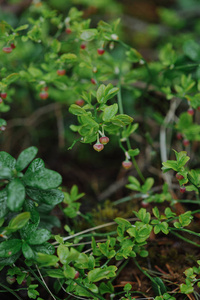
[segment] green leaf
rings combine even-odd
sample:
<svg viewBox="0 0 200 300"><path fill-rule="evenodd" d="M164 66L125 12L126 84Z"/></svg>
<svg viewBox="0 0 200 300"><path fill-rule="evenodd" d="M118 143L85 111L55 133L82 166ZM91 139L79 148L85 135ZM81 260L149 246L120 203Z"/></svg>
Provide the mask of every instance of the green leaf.
<svg viewBox="0 0 200 300"><path fill-rule="evenodd" d="M1 162L0 164L0 179L11 179L11 178L13 174L12 175L12 170L6 167L1 167Z"/></svg>
<svg viewBox="0 0 200 300"><path fill-rule="evenodd" d="M31 215L30 216L30 212L25 212L18 214L18 215L11 219L7 227L6 226L6 230L12 231L13 232L18 230L22 228L27 224L29 220Z"/></svg>
<svg viewBox="0 0 200 300"><path fill-rule="evenodd" d="M38 202L40 202L52 205L56 205L60 203L64 200L64 194L61 190L57 189L53 189L45 190L35 189L27 188L26 191L29 197L34 200Z"/></svg>
<svg viewBox="0 0 200 300"><path fill-rule="evenodd" d="M66 278L69 278L74 279L76 272L76 270L72 267L68 266L70 265L65 265L64 268L64 274Z"/></svg>
<svg viewBox="0 0 200 300"><path fill-rule="evenodd" d="M115 121L122 122L120 123L124 125L122 126L127 125L128 125L133 122L133 118L129 116L124 114L121 114L116 116L111 120L113 121L117 122Z"/></svg>
<svg viewBox="0 0 200 300"><path fill-rule="evenodd" d="M104 279L108 279L115 276L116 275L115 273L117 269L117 267L115 266L111 266L107 267L101 268L96 268L93 270L89 271L88 276L88 280L92 282L96 282L101 280Z"/></svg>
<svg viewBox="0 0 200 300"><path fill-rule="evenodd" d="M42 253L37 253L36 258L37 263L39 263L41 267L55 266L59 259L58 257L54 255L50 255Z"/></svg>
<svg viewBox="0 0 200 300"><path fill-rule="evenodd" d="M29 167L23 178L24 183L28 186L33 188L37 188L45 190L57 188L61 183L62 182L62 178L60 174L55 171L46 169L42 167L37 170L38 171L30 172Z"/></svg>
<svg viewBox="0 0 200 300"><path fill-rule="evenodd" d="M21 152L17 160L16 165L16 169L19 171L21 171L27 167L30 162L34 159L38 151L38 149L37 148L32 146L33 147L30 147Z"/></svg>
<svg viewBox="0 0 200 300"><path fill-rule="evenodd" d="M184 167L186 163L187 163L190 158L191 157L187 156L187 152L185 151L183 151L179 152L179 153L174 150L176 157L177 161L177 165L178 171L183 167Z"/></svg>
<svg viewBox="0 0 200 300"><path fill-rule="evenodd" d="M23 25L22 25L18 27L14 30L16 32L24 30L28 28L29 26L29 24L25 24Z"/></svg>
<svg viewBox="0 0 200 300"><path fill-rule="evenodd" d="M46 254L51 254L51 255L55 253L55 249L53 245L47 242L42 243L44 244L38 245L32 245L32 249L36 252L38 252Z"/></svg>
<svg viewBox="0 0 200 300"><path fill-rule="evenodd" d="M118 104L116 103L112 105L106 107L103 113L102 119L106 122L113 118L116 114L118 110Z"/></svg>
<svg viewBox="0 0 200 300"><path fill-rule="evenodd" d="M139 62L142 58L142 56L136 49L132 48L130 50L126 52L126 54L129 60L130 61L134 63L135 63Z"/></svg>
<svg viewBox="0 0 200 300"><path fill-rule="evenodd" d="M97 90L97 101L100 103L104 103L104 99L105 85L103 84L101 84Z"/></svg>
<svg viewBox="0 0 200 300"><path fill-rule="evenodd" d="M6 189L2 190L0 192L0 208L1 206L0 213L0 218L4 217L7 213L8 212L7 203L7 193Z"/></svg>
<svg viewBox="0 0 200 300"><path fill-rule="evenodd" d="M135 177L131 176L129 176L128 179L130 183L131 184L127 184L126 187L133 190L137 191L141 191L141 187L140 183Z"/></svg>
<svg viewBox="0 0 200 300"><path fill-rule="evenodd" d="M20 251L15 254L9 257L5 258L0 258L0 266L10 266L20 257L21 253L21 251Z"/></svg>
<svg viewBox="0 0 200 300"><path fill-rule="evenodd" d="M9 183L7 188L8 192L8 197L7 204L8 208L12 211L19 211L21 208L24 202L25 198L25 188L23 184L20 179L16 178L17 179L14 179Z"/></svg>
<svg viewBox="0 0 200 300"><path fill-rule="evenodd" d="M155 217L159 219L160 218L160 214L158 208L156 207L155 206L152 210Z"/></svg>
<svg viewBox="0 0 200 300"><path fill-rule="evenodd" d="M0 167L4 168L5 167L6 167L12 170L15 168L16 160L9 154L7 152L1 151L0 154Z"/></svg>
<svg viewBox="0 0 200 300"><path fill-rule="evenodd" d="M20 239L10 239L12 240L8 240L0 243L0 257L3 258L7 258L17 253L21 250L22 242Z"/></svg>
<svg viewBox="0 0 200 300"><path fill-rule="evenodd" d="M100 285L99 289L101 294L103 294L107 293L112 294L114 292L114 288L111 282L109 280L108 283L101 282Z"/></svg>
<svg viewBox="0 0 200 300"><path fill-rule="evenodd" d="M56 53L60 51L61 46L61 42L60 42L56 39L54 38L52 43L51 46L52 50Z"/></svg>
<svg viewBox="0 0 200 300"><path fill-rule="evenodd" d="M200 47L198 43L193 40L185 40L187 41L183 44L183 48L184 54L192 60L195 61L199 61L200 57Z"/></svg>
<svg viewBox="0 0 200 300"><path fill-rule="evenodd" d="M33 259L35 258L35 254L34 252L28 244L24 241L22 245L22 252L25 258L29 260Z"/></svg>
<svg viewBox="0 0 200 300"><path fill-rule="evenodd" d="M192 285L192 283L188 284L180 284L180 289L181 293L188 294L189 294L193 293L194 289Z"/></svg>
<svg viewBox="0 0 200 300"><path fill-rule="evenodd" d="M147 178L145 182L142 186L142 191L143 193L147 193L152 187L154 183L154 179L150 177L148 178Z"/></svg>
<svg viewBox="0 0 200 300"><path fill-rule="evenodd" d="M62 270L60 269L47 269L49 270L45 270L48 276L54 278L65 278L65 277Z"/></svg>
<svg viewBox="0 0 200 300"><path fill-rule="evenodd" d="M130 149L128 152L129 156L133 157L137 156L140 152L141 151L137 148L135 149Z"/></svg>
<svg viewBox="0 0 200 300"><path fill-rule="evenodd" d="M152 286L155 294L158 295L162 295L167 292L167 289L161 278L158 277L154 277L152 281Z"/></svg>
<svg viewBox="0 0 200 300"><path fill-rule="evenodd" d="M45 168L45 165L43 160L39 158L36 159L31 163L26 172L25 175L28 175L37 171L41 170Z"/></svg>
<svg viewBox="0 0 200 300"><path fill-rule="evenodd" d="M176 161L172 160L168 160L168 161L162 163L163 166L162 169L164 173L170 171L172 168L174 171L178 171L178 166Z"/></svg>
<svg viewBox="0 0 200 300"><path fill-rule="evenodd" d="M81 107L75 104L71 104L73 105L70 105L69 110L69 112L75 115L79 116L83 114L87 114L85 110Z"/></svg>
<svg viewBox="0 0 200 300"><path fill-rule="evenodd" d="M87 41L91 41L97 37L98 33L97 29L88 29L83 31L82 30L80 37L82 40Z"/></svg>
<svg viewBox="0 0 200 300"><path fill-rule="evenodd" d="M51 232L49 230L45 229L41 228L43 229L38 229L38 230L32 233L31 234L28 238L27 241L30 245L38 245L42 244L47 241L51 238Z"/></svg>
<svg viewBox="0 0 200 300"><path fill-rule="evenodd" d="M7 124L6 120L5 120L1 118L0 119L0 127L5 126L6 128Z"/></svg>
<svg viewBox="0 0 200 300"><path fill-rule="evenodd" d="M10 85L11 83L15 81L20 77L19 73L13 73L11 74L2 80L6 85Z"/></svg>
<svg viewBox="0 0 200 300"><path fill-rule="evenodd" d="M61 56L60 58L61 62L65 63L66 62L73 62L77 60L77 56L73 53L66 53L62 55Z"/></svg>

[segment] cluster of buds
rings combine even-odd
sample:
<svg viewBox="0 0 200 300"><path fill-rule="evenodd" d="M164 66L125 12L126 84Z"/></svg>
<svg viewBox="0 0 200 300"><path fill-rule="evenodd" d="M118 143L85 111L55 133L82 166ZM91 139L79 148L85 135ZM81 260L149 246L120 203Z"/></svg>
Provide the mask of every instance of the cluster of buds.
<svg viewBox="0 0 200 300"><path fill-rule="evenodd" d="M93 146L94 150L96 150L98 152L102 151L104 149L104 145L105 145L109 142L109 138L102 133L100 131L101 136L102 135L99 139L99 133L97 137L97 141Z"/></svg>

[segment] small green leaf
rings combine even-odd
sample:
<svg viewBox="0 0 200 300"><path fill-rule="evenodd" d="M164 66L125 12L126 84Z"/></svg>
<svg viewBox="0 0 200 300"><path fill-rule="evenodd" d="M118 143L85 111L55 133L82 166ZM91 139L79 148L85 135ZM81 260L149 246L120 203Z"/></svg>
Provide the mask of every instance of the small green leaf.
<svg viewBox="0 0 200 300"><path fill-rule="evenodd" d="M29 220L31 215L30 216L30 212L25 212L18 214L18 215L11 219L7 227L5 228L8 230L13 232L18 230L25 226Z"/></svg>
<svg viewBox="0 0 200 300"><path fill-rule="evenodd" d="M85 41L91 41L97 37L98 33L97 29L89 29L82 31L82 32L80 36L81 39Z"/></svg>
<svg viewBox="0 0 200 300"><path fill-rule="evenodd" d="M54 255L50 255L42 253L37 253L36 258L36 260L40 265L42 267L55 266L59 259L58 257Z"/></svg>
<svg viewBox="0 0 200 300"><path fill-rule="evenodd" d="M20 73L13 73L11 74L2 80L6 85L10 85L11 83L15 81L20 77L19 74Z"/></svg>
<svg viewBox="0 0 200 300"><path fill-rule="evenodd" d="M135 63L139 62L142 58L142 56L136 49L132 48L127 52L126 53L126 54L129 60L130 61L134 63Z"/></svg>
<svg viewBox="0 0 200 300"><path fill-rule="evenodd" d="M29 24L25 24L23 25L22 25L18 27L14 30L16 32L24 30L28 28L29 26Z"/></svg>
<svg viewBox="0 0 200 300"><path fill-rule="evenodd" d="M45 270L48 276L54 278L65 278L65 277L62 270L60 269L48 269L50 270Z"/></svg>
<svg viewBox="0 0 200 300"><path fill-rule="evenodd" d="M70 105L69 110L69 112L75 115L79 116L83 114L86 114L86 111L82 108L79 106L75 104L71 104L73 105Z"/></svg>
<svg viewBox="0 0 200 300"><path fill-rule="evenodd" d="M141 151L137 148L135 149L130 149L128 152L128 154L132 157L133 157L137 156L140 152Z"/></svg>
<svg viewBox="0 0 200 300"><path fill-rule="evenodd" d="M8 192L8 197L7 204L8 208L12 211L19 211L21 208L24 202L25 198L25 188L20 179L16 178L17 179L14 179L9 183L7 188Z"/></svg>
<svg viewBox="0 0 200 300"><path fill-rule="evenodd" d="M104 103L104 99L105 85L103 84L101 84L97 90L97 101L100 103Z"/></svg>
<svg viewBox="0 0 200 300"><path fill-rule="evenodd" d="M107 267L101 268L96 268L93 270L89 271L88 276L88 280L92 282L96 282L101 280L104 279L108 279L115 276L116 275L115 272L117 269L117 267L115 266L111 266Z"/></svg>
<svg viewBox="0 0 200 300"><path fill-rule="evenodd" d="M30 147L21 152L17 160L16 165L16 169L19 171L21 171L28 166L28 165L35 157L38 151L39 150L35 147Z"/></svg>
<svg viewBox="0 0 200 300"><path fill-rule="evenodd" d="M67 266L64 266L64 274L66 278L69 278L74 279L76 272L76 270L72 267L68 266L70 265L65 265Z"/></svg>
<svg viewBox="0 0 200 300"><path fill-rule="evenodd" d="M116 114L118 110L118 104L116 103L112 105L106 107L103 113L102 119L106 122L113 118Z"/></svg>
<svg viewBox="0 0 200 300"><path fill-rule="evenodd" d="M73 62L77 60L77 56L73 53L66 53L62 55L61 56L60 58L61 62L65 63L63 62Z"/></svg>

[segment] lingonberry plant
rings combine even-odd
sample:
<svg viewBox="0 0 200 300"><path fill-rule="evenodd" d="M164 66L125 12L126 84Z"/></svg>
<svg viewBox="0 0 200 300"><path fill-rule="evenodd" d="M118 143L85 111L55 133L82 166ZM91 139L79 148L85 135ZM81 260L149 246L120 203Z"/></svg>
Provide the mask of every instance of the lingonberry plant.
<svg viewBox="0 0 200 300"><path fill-rule="evenodd" d="M77 8L73 7L64 15L51 8L50 2L33 1L18 24L7 20L0 21L0 97L0 129L2 149L14 140L15 135L6 140L7 129L21 125L34 129L34 120L54 110L57 120L59 140L77 155L86 149L90 157L94 154L94 165L104 157L102 165L109 167L105 162L106 153L121 155L121 160L116 165L120 171L119 176L124 178L123 185L129 195L118 199L100 211L102 223L97 225L98 213L82 210L80 199L86 195L74 184L69 190L59 173L45 167L44 160L36 157L38 150L35 146L24 147L23 139L19 140L23 148L17 159L6 151L0 151L0 267L2 274L0 280L1 292L12 294L16 298L21 299L20 293L25 291L26 298L39 300L49 297L56 299L142 299L194 299L200 297L199 286L199 235L198 231L199 209L200 176L198 156L194 157L200 140L199 112L200 102L199 61L200 46L195 40L182 38L178 44L168 41L159 46L157 60L148 62L139 51L125 43L120 37L120 19L110 22L100 21L95 25ZM162 9L160 13L165 25L173 23L176 29L182 27L185 20L180 20L170 11ZM48 152L53 152L53 134L51 128L47 128L49 143ZM9 109L19 116L21 110L26 118L9 120ZM129 278L118 279L130 264ZM185 267L173 269L176 260ZM123 216L121 205L127 203L127 209ZM106 224L103 213L113 219ZM42 129L38 134L42 139L45 135ZM31 113L30 119L26 115L26 109ZM36 132L33 139L37 144ZM54 215L57 209L59 218ZM157 141L159 131L160 145Z"/></svg>

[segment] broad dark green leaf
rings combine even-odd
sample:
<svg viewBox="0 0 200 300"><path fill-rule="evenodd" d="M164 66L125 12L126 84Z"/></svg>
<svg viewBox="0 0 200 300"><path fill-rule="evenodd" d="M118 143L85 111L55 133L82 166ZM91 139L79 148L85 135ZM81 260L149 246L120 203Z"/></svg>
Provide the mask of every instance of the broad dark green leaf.
<svg viewBox="0 0 200 300"><path fill-rule="evenodd" d="M24 241L22 245L22 252L25 258L29 260L33 259L35 258L35 254L31 247Z"/></svg>
<svg viewBox="0 0 200 300"><path fill-rule="evenodd" d="M53 255L55 253L55 249L53 245L47 242L45 242L41 245L32 245L32 249L36 252L44 253L45 254L49 254Z"/></svg>
<svg viewBox="0 0 200 300"><path fill-rule="evenodd" d="M25 188L20 179L16 178L9 183L7 188L8 192L8 197L7 204L8 208L12 211L19 211L21 208L24 202L25 198Z"/></svg>
<svg viewBox="0 0 200 300"><path fill-rule="evenodd" d="M61 183L62 182L62 178L60 174L55 171L46 169L47 168L41 168L33 173L32 174L29 170L28 175L26 172L23 179L26 185L30 187L42 189L44 190L57 188Z"/></svg>
<svg viewBox="0 0 200 300"><path fill-rule="evenodd" d="M45 168L45 165L43 160L39 158L38 158L34 160L30 165L27 170L25 174L26 176L31 173L33 173L40 170Z"/></svg>
<svg viewBox="0 0 200 300"><path fill-rule="evenodd" d="M38 227L40 220L40 216L38 211L36 207L37 204L33 201L29 199L26 199L24 205L24 210L30 213L30 218L32 223L36 224Z"/></svg>
<svg viewBox="0 0 200 300"><path fill-rule="evenodd" d="M31 245L40 245L47 241L51 238L51 232L45 229L38 229L37 231L30 233L32 234L28 237L27 242Z"/></svg>
<svg viewBox="0 0 200 300"><path fill-rule="evenodd" d="M6 189L2 190L0 192L0 218L2 218L6 215L8 211L7 204L7 193Z"/></svg>
<svg viewBox="0 0 200 300"><path fill-rule="evenodd" d="M20 239L13 239L5 241L1 243L0 244L0 257L7 258L17 253L21 250L22 242Z"/></svg>
<svg viewBox="0 0 200 300"><path fill-rule="evenodd" d="M6 167L2 167L0 162L0 179L10 179L12 176L12 170L10 168Z"/></svg>
<svg viewBox="0 0 200 300"><path fill-rule="evenodd" d="M2 168L6 167L12 170L15 168L16 160L9 154L7 152L1 151L0 154L0 165Z"/></svg>
<svg viewBox="0 0 200 300"><path fill-rule="evenodd" d="M35 157L38 151L39 150L35 147L30 147L21 152L16 162L16 169L19 171L21 171L28 166L28 165Z"/></svg>
<svg viewBox="0 0 200 300"><path fill-rule="evenodd" d="M57 189L44 190L27 188L26 191L29 197L34 200L38 202L42 202L48 204L56 205L64 200L64 195L62 191Z"/></svg>
<svg viewBox="0 0 200 300"><path fill-rule="evenodd" d="M0 266L8 266L6 265L10 266L18 259L21 254L21 251L19 251L19 252L7 258L0 258Z"/></svg>

